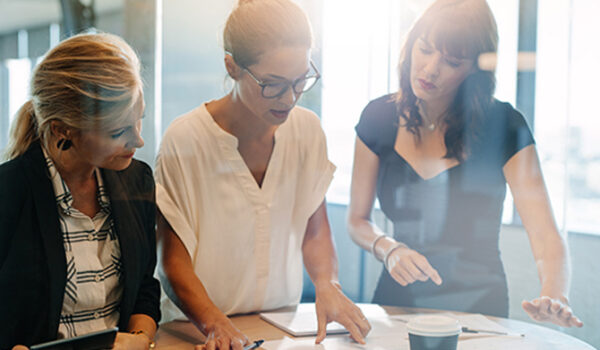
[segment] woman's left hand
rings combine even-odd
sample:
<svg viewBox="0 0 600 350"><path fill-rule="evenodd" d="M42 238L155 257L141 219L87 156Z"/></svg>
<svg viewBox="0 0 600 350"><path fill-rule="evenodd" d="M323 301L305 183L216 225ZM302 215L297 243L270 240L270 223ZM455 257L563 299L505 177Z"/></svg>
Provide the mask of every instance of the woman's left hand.
<svg viewBox="0 0 600 350"><path fill-rule="evenodd" d="M551 322L562 327L582 327L583 325L582 321L574 315L572 310L570 307L566 298L554 299L547 296L541 296L530 301L524 300L522 303L522 307L533 320L540 322Z"/></svg>
<svg viewBox="0 0 600 350"><path fill-rule="evenodd" d="M357 342L361 344L365 344L364 338L372 328L366 318L358 307L348 298L343 293L338 282L327 281L315 284L316 294L316 310L318 325L318 331L316 341L317 344L324 340L326 333L326 325L333 321L340 323L349 331L352 338Z"/></svg>
<svg viewBox="0 0 600 350"><path fill-rule="evenodd" d="M151 342L149 338L143 334L134 334L119 332L116 337L113 346L113 350L148 350Z"/></svg>

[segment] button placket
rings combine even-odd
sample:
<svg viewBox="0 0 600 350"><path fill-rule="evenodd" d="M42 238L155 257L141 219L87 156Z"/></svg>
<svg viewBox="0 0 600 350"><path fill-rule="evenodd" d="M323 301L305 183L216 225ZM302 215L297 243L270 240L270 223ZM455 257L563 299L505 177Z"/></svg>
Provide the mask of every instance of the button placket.
<svg viewBox="0 0 600 350"><path fill-rule="evenodd" d="M266 204L262 203L256 211L257 221L255 239L255 251L256 275L257 279L255 300L256 308L260 309L264 302L270 269L270 236L269 211Z"/></svg>

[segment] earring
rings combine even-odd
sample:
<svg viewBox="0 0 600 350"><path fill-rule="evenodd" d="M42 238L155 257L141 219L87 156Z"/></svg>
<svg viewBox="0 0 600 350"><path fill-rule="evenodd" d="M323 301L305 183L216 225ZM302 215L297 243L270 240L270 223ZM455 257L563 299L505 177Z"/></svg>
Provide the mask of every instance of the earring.
<svg viewBox="0 0 600 350"><path fill-rule="evenodd" d="M72 141L67 139L62 146L62 150L64 151L68 150L71 146L72 145Z"/></svg>
<svg viewBox="0 0 600 350"><path fill-rule="evenodd" d="M67 139L60 139L57 144L57 148L64 151L68 150L71 146L72 145L72 141Z"/></svg>

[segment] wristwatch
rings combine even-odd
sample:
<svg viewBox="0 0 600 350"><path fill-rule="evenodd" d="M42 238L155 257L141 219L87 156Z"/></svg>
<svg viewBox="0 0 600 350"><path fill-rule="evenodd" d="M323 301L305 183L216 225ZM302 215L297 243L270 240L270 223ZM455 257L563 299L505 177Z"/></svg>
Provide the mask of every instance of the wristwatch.
<svg viewBox="0 0 600 350"><path fill-rule="evenodd" d="M145 331L141 330L136 330L138 331L131 331L130 333L135 335L139 335L139 334L143 335L148 338L149 342L150 341L148 349L155 349L156 345L154 341Z"/></svg>

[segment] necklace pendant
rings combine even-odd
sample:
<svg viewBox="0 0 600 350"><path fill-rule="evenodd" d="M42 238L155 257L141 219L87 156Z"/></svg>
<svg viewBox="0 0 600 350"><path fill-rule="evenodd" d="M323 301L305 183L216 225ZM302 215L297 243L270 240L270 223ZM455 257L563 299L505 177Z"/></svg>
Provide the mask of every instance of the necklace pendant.
<svg viewBox="0 0 600 350"><path fill-rule="evenodd" d="M430 131L434 131L436 127L437 126L433 123L429 124L427 127Z"/></svg>

